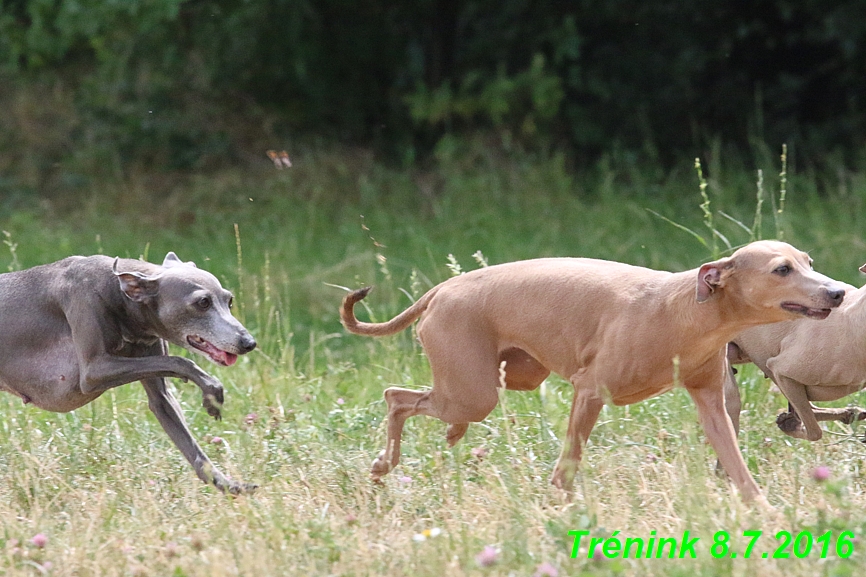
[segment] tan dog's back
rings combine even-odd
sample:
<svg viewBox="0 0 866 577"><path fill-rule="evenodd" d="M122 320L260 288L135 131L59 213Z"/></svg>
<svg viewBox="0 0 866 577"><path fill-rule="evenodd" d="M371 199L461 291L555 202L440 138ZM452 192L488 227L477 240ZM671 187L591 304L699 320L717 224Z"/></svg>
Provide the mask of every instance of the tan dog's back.
<svg viewBox="0 0 866 577"><path fill-rule="evenodd" d="M693 320L688 307L671 307L684 295L694 299L694 275L659 271L608 261L574 258L550 258L495 265L453 278L443 283L429 303L418 325L418 334L423 343L428 333L442 331L455 334L457 327L484 327L484 338L490 340L498 353L511 348L520 348L550 370L568 378L582 368L598 362L608 369L597 383L616 403L618 393L636 378L655 395L672 387L671 349L689 349L690 343L676 343L680 336L674 329L675 324ZM659 331L669 331L669 341L662 347L645 347L645 343ZM640 350L640 354L624 356L622 350ZM605 361L608 356L617 356L615 364Z"/></svg>

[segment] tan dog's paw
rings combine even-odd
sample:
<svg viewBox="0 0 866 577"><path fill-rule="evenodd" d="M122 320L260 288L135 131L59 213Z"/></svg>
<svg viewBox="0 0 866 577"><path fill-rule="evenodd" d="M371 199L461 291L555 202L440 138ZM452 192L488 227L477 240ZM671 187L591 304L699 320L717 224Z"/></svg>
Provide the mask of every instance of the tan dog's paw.
<svg viewBox="0 0 866 577"><path fill-rule="evenodd" d="M572 462L558 462L554 470L551 482L557 488L566 492L571 492L573 488L573 483L577 464Z"/></svg>
<svg viewBox="0 0 866 577"><path fill-rule="evenodd" d="M841 420L842 423L846 424L850 424L856 421L866 419L866 411L856 407L848 407L845 412Z"/></svg>
<svg viewBox="0 0 866 577"><path fill-rule="evenodd" d="M386 451L383 450L372 464L370 476L373 481L380 481L381 477L389 473L392 467L388 462L386 456Z"/></svg>
<svg viewBox="0 0 866 577"><path fill-rule="evenodd" d="M822 438L822 430L818 428L810 433L795 412L786 412L779 415L776 421L779 428L787 435L794 438L802 439L814 442Z"/></svg>
<svg viewBox="0 0 866 577"><path fill-rule="evenodd" d="M780 519L780 512L770 504L766 497L763 493L760 493L752 499L746 499L754 510L775 520Z"/></svg>
<svg viewBox="0 0 866 577"><path fill-rule="evenodd" d="M468 429L469 423L461 423L459 424L451 424L448 428L446 434L446 440L449 447L453 447L457 442L463 438Z"/></svg>
<svg viewBox="0 0 866 577"><path fill-rule="evenodd" d="M780 430L789 435L792 436L798 437L797 433L804 434L804 427L798 415L792 411L780 413L777 417L776 423Z"/></svg>

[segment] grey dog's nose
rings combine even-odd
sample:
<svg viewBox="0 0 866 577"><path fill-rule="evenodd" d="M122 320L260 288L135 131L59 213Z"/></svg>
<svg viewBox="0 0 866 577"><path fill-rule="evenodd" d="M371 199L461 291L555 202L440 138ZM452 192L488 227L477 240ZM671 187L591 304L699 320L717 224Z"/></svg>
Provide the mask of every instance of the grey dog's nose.
<svg viewBox="0 0 866 577"><path fill-rule="evenodd" d="M240 348L243 353L247 353L255 349L257 345L256 341L250 334L246 334L241 338L240 343Z"/></svg>

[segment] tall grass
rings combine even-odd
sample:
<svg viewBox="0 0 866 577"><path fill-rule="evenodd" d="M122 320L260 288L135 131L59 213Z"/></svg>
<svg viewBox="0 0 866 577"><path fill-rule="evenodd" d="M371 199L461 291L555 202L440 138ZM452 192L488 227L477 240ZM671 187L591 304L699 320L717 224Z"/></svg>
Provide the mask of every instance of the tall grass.
<svg viewBox="0 0 866 577"><path fill-rule="evenodd" d="M27 267L80 252L161 259L168 249L213 271L238 296L237 312L262 345L232 368L206 366L228 389L223 422L213 422L200 409L199 392L189 384L174 383L193 432L214 460L232 476L262 484L252 497L228 498L201 484L148 411L139 386L123 387L70 414L42 413L8 394L0 397L0 570L8 575L531 575L547 562L562 575L848 575L863 563L862 541L849 559L714 559L709 548L714 532L726 529L735 538L748 528L764 530L762 550L776 550L775 531L865 531L862 428L831 424L821 443L794 442L775 429L774 416L786 403L753 368L741 372L745 411L740 441L747 463L778 513L748 509L713 471L715 457L703 437L689 396L680 390L628 407L605 407L590 440L572 501L548 485L563 434L572 396L570 385L553 376L535 393L505 393L506 401L452 450L444 443L445 424L422 416L407 420L402 463L379 487L368 482L368 466L384 443L382 391L388 386L426 387L430 370L411 332L380 340L345 335L338 322L339 287L378 286L366 303L371 318L385 320L455 270L538 256L584 255L673 270L689 269L713 257L711 247L647 212L647 208L695 232L712 216L711 237L737 245L761 234L760 218L775 218L781 187L787 196L777 235L811 252L820 271L855 284L866 256L861 235L866 184L862 175L839 173L831 182L809 173L759 181L757 172L715 161L701 188L688 162L676 173L651 177L613 162L592 175L572 175L559 157L512 162L479 147L441 157L437 168L427 172L394 171L355 151L316 150L294 157L291 171L232 170L211 178L187 178L158 198L150 196L145 175L96 186L87 197L34 202L0 217L7 252L0 254L0 270ZM701 538L696 559L586 559L586 551L572 560L570 530L585 530L596 536L680 536L686 530ZM482 568L475 557L487 545L495 549L495 564ZM817 483L810 473L819 464L831 467L831 480ZM29 542L37 532L49 537L43 549ZM780 166L767 165L762 174L777 174Z"/></svg>

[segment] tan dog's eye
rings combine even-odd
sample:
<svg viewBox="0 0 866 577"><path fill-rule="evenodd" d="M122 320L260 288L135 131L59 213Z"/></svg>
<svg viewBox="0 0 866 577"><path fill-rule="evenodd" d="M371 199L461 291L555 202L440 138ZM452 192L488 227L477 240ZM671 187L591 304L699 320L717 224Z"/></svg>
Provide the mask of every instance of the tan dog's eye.
<svg viewBox="0 0 866 577"><path fill-rule="evenodd" d="M790 266L786 264L787 265L782 265L776 268L772 273L777 274L781 276L786 276L791 272L791 268Z"/></svg>

